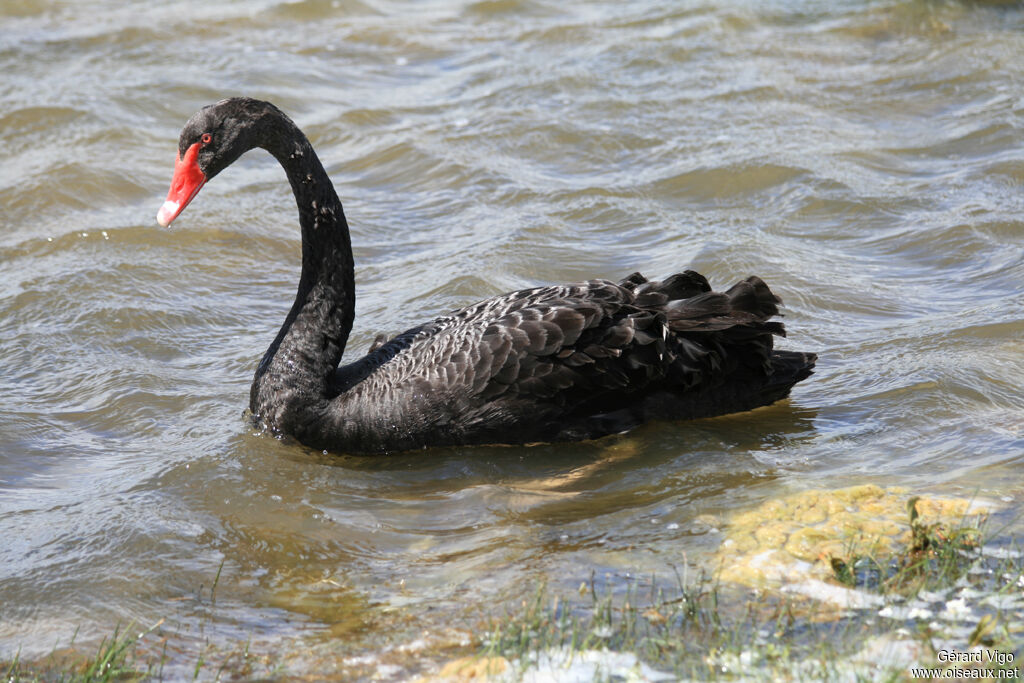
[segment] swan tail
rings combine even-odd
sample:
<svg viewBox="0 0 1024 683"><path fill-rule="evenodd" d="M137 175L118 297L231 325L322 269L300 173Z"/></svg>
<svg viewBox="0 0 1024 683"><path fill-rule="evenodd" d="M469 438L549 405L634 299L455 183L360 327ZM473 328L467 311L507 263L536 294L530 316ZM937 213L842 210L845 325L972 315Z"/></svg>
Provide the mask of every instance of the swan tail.
<svg viewBox="0 0 1024 683"><path fill-rule="evenodd" d="M706 412L707 417L745 411L771 404L788 397L793 386L812 374L817 357L814 353L790 351L773 351L769 359L769 370L758 382L730 380L711 390L704 396L702 412Z"/></svg>
<svg viewBox="0 0 1024 683"><path fill-rule="evenodd" d="M665 393L656 390L643 404L649 414L659 400L668 404L654 411L666 419L674 416L707 417L764 406L788 396L792 386L812 374L816 356L810 353L774 350L773 337L786 335L783 323L773 320L782 302L759 277L751 276L722 292L713 291L705 277L693 271L685 271L660 282L650 282L637 272L619 283L635 294L634 305L657 312L664 322L664 334L669 360L666 370L667 393L678 398L668 401Z"/></svg>

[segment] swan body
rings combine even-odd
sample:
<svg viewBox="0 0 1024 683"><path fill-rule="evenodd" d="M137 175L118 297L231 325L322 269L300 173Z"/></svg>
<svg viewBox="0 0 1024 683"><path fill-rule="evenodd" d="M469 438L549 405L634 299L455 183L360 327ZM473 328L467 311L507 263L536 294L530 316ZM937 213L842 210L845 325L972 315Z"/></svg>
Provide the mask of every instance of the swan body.
<svg viewBox="0 0 1024 683"><path fill-rule="evenodd" d="M234 97L203 108L190 119L182 131L170 192L157 217L162 226L174 220L207 181L255 146L268 150L284 167L297 202L302 233L302 269L295 302L256 371L249 398L253 417L275 433L289 435L311 447L357 453L381 453L444 445L582 440L623 431L651 419L680 419L706 417L752 409L786 397L793 385L813 373L815 354L773 350L773 335L784 335L783 324L769 320L778 313L779 300L760 279L752 276L723 292L713 292L704 277L690 270L657 282L635 273L618 282L603 280L527 289L488 299L416 326L388 341L379 341L360 359L340 365L354 317L354 271L348 226L336 192L307 138L284 113L268 102Z"/></svg>

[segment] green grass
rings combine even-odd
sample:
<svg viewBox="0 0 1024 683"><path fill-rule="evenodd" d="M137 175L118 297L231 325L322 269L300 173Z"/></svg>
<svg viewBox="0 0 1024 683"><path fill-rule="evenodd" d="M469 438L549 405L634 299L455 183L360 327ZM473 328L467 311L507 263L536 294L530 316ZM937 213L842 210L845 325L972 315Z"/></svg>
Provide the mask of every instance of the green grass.
<svg viewBox="0 0 1024 683"><path fill-rule="evenodd" d="M971 524L965 520L953 528L941 523L925 524L920 518L916 505L920 498L912 497L907 504L911 541L907 546L891 556L883 557L856 552L845 558L831 557L831 564L836 581L846 586L866 589L881 595L894 594L910 597L918 594L923 590L935 590L953 585L963 577L975 563L982 544L983 532L978 523Z"/></svg>
<svg viewBox="0 0 1024 683"><path fill-rule="evenodd" d="M851 554L833 561L836 583L881 597L885 609L826 609L820 603L776 590L757 590L719 583L710 575L632 578L593 575L577 589L560 593L541 583L529 597L497 616L493 606L482 630L467 622L463 629L484 634L468 647L481 656L506 658L521 675L545 656L568 658L592 652L628 653L648 667L679 677L706 680L745 678L788 680L904 680L908 675L906 659L890 664L871 660L871 643L898 643L913 648L915 663L935 668L938 648L986 647L1024 658L1024 553L998 544L976 527L923 525L910 503L911 540L906 547L884 558ZM250 642L214 645L183 639L159 629L163 621L144 632L119 627L86 653L73 644L44 658L27 662L17 655L0 663L3 682L32 681L72 682L162 680L166 662L179 678L280 680L290 675L283 662L292 662L299 672L323 666L333 670L346 653L383 653L382 644L397 637L391 632L373 634L374 646L354 641L333 654L292 642L271 653L250 653ZM455 651L442 648L402 658L391 648L387 657L410 677L448 661ZM961 623L938 615L940 611L965 599L971 600L971 618ZM929 616L913 616L906 612L914 604L928 608ZM372 664L352 673L356 676L372 676ZM211 607L221 570L209 592Z"/></svg>
<svg viewBox="0 0 1024 683"><path fill-rule="evenodd" d="M191 676L192 680L246 680L252 677L273 680L281 672L274 657L253 655L250 651L250 641L241 641L218 648L206 642L196 650L186 646L173 635L158 630L164 624L163 620L142 632L136 632L130 624L126 629L116 625L113 634L103 638L95 650L84 650L76 646L74 636L66 647L55 650L45 657L25 662L18 653L9 661L0 661L0 682L5 683L96 683L164 680L164 665L169 662L168 646L182 660L171 678L177 680Z"/></svg>
<svg viewBox="0 0 1024 683"><path fill-rule="evenodd" d="M524 601L520 612L492 622L485 653L489 656L501 656L523 662L540 652L563 648L573 651L596 649L642 652L646 661L659 662L667 655L696 642L693 635L717 634L722 626L718 606L718 589L705 574L689 585L680 580L671 598L652 581L645 592L635 583L629 586L624 597L617 600L611 591L602 594L593 576L588 583L581 584L579 594L589 597L589 604L580 605L579 601L551 595L545 584L540 585L531 600Z"/></svg>
<svg viewBox="0 0 1024 683"><path fill-rule="evenodd" d="M1014 548L997 548L987 553L981 528L966 523L952 527L921 523L913 499L908 506L912 534L908 545L885 559L860 555L833 559L836 583L883 597L885 608L829 610L815 602L774 591L761 592L734 586L720 586L703 573L690 583L677 579L669 588L659 588L654 576L642 588L635 580L625 592L598 588L593 578L578 595L555 595L545 586L539 586L534 596L503 617L493 620L481 656L507 658L522 673L548 653L558 652L565 661L591 649L631 654L649 667L680 677L707 680L739 677L780 680L820 679L867 680L905 679L910 663L930 667L947 666L937 661L938 649L989 648L1021 658L1024 641L1024 556ZM870 644L906 647L915 654L887 663L871 657ZM961 624L954 617L938 616L943 608L969 607ZM922 611L916 617L907 605L915 605Z"/></svg>
<svg viewBox="0 0 1024 683"><path fill-rule="evenodd" d="M162 621L141 633L135 633L130 625L123 629L118 625L111 636L103 638L94 654L90 656L60 655L56 651L44 660L27 663L21 661L19 651L11 661L0 665L0 670L4 671L3 680L9 683L25 681L56 681L62 683L105 683L113 681L126 681L141 680L148 677L153 673L150 665L142 669L136 654L136 647L140 640L160 626ZM74 645L74 635L68 648Z"/></svg>
<svg viewBox="0 0 1024 683"><path fill-rule="evenodd" d="M642 589L636 581L622 595L598 589L593 578L586 587L587 602L555 596L543 584L519 610L493 621L481 654L489 657L502 656L517 664L521 672L545 653L558 652L566 661L583 652L595 650L633 654L640 661L657 670L686 678L710 679L760 671L779 673L796 658L815 657L826 662L838 655L832 645L836 636L852 637L849 623L816 624L807 620L808 607L778 596L758 596L727 590L703 574L690 583L678 579L672 588L658 588L653 576Z"/></svg>

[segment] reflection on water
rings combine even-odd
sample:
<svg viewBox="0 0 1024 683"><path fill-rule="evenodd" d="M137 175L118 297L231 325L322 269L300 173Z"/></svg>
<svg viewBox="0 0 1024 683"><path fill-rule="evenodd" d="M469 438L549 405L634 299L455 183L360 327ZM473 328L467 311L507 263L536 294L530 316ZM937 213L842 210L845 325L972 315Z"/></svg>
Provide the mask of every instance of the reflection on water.
<svg viewBox="0 0 1024 683"><path fill-rule="evenodd" d="M184 637L219 640L385 639L450 622L530 591L538 579L572 588L593 573L663 573L708 561L723 537L716 521L793 491L873 483L1002 500L1011 511L1021 506L1024 298L1022 63L1024 15L1017 6L897 1L850 6L809 2L717 3L383 2L245 0L227 5L180 1L143 12L120 0L83 4L22 0L0 10L0 442L0 652L45 653L80 627L80 642L108 634L115 623L173 620ZM819 371L782 404L743 415L683 424L655 423L621 436L585 444L445 449L378 459L328 456L252 432L242 415L254 366L286 313L297 280L299 241L293 203L280 168L255 151L205 190L201 205L164 231L151 219L164 196L181 124L198 106L237 93L273 100L307 130L335 181L353 227L359 300L353 350L437 313L513 288L642 270L653 278L693 266L721 287L756 272L784 297L791 347L820 352Z"/></svg>

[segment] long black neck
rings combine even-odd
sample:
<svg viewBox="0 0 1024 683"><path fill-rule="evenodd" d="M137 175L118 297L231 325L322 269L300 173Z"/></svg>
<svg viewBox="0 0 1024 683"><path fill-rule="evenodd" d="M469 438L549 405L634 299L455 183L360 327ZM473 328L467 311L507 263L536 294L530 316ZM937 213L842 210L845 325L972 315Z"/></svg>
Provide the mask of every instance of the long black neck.
<svg viewBox="0 0 1024 683"><path fill-rule="evenodd" d="M328 379L340 362L353 321L355 304L353 259L349 231L341 203L327 174L305 135L282 113L261 133L259 144L273 154L285 169L297 203L302 239L302 269L295 301L280 330L257 369L251 391L250 408L256 418L277 431L293 433L326 403Z"/></svg>

